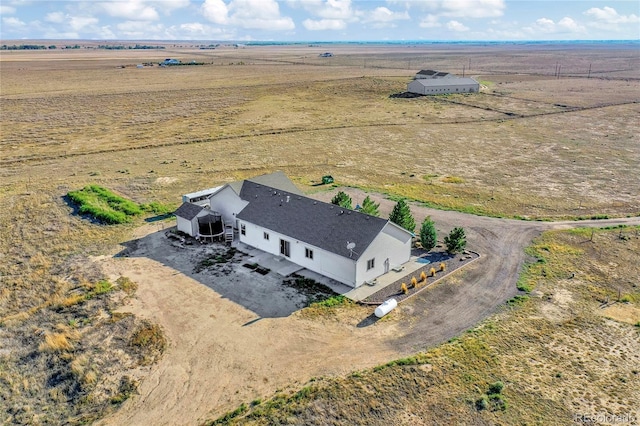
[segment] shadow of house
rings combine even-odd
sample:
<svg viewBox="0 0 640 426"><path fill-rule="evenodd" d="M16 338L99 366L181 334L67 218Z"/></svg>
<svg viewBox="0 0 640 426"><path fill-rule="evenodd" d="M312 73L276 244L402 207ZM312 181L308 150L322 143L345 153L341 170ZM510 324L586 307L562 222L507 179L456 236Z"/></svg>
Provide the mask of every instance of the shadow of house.
<svg viewBox="0 0 640 426"><path fill-rule="evenodd" d="M147 258L174 270L176 275L182 274L210 288L221 296L255 313L258 318L271 318L286 317L307 306L309 296L302 293L296 289L282 284L284 278L273 271L269 271L264 275L254 268L245 267L250 256L224 244L216 243L202 244L190 237L183 237L175 233L173 228L152 233L144 237L120 243L124 248L115 257L134 257ZM162 282L157 285L178 285L171 282Z"/></svg>

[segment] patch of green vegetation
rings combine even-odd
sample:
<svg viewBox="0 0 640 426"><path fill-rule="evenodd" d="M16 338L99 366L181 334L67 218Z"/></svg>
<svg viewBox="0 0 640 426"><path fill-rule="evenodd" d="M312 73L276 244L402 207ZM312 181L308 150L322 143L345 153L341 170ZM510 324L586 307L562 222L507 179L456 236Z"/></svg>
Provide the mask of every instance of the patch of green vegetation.
<svg viewBox="0 0 640 426"><path fill-rule="evenodd" d="M142 214L142 210L138 204L132 201L115 194L107 189L97 185L87 185L82 190L70 191L67 195L72 202L78 206L80 214L85 214L91 216L97 220L109 224L118 224L130 222L132 217Z"/></svg>
<svg viewBox="0 0 640 426"><path fill-rule="evenodd" d="M352 301L346 297L342 295L336 295L323 300L311 303L310 307L321 308L330 308L338 306L343 306L348 305L352 303Z"/></svg>
<svg viewBox="0 0 640 426"><path fill-rule="evenodd" d="M159 203L159 202L154 201L147 204L140 204L140 208L144 211L153 213L157 215L167 215L171 214L175 210L173 206L168 204Z"/></svg>
<svg viewBox="0 0 640 426"><path fill-rule="evenodd" d="M87 215L102 223L111 224L121 224L131 222L133 218L141 215L146 212L158 215L170 215L174 210L172 206L156 202L151 202L147 204L139 204L120 196L105 188L98 185L87 185L82 190L71 191L67 193L67 197L72 203L78 207L78 212L83 215Z"/></svg>
<svg viewBox="0 0 640 426"><path fill-rule="evenodd" d="M442 182L449 183L460 184L465 182L465 181L462 177L454 176L447 176L441 180L444 181Z"/></svg>
<svg viewBox="0 0 640 426"><path fill-rule="evenodd" d="M234 410L227 413L221 417L215 420L203 423L207 426L222 425L230 424L232 420L245 413L248 409L247 405L243 403L239 407Z"/></svg>
<svg viewBox="0 0 640 426"><path fill-rule="evenodd" d="M529 296L525 295L516 295L516 296L506 302L508 306L519 306L525 303L529 298Z"/></svg>

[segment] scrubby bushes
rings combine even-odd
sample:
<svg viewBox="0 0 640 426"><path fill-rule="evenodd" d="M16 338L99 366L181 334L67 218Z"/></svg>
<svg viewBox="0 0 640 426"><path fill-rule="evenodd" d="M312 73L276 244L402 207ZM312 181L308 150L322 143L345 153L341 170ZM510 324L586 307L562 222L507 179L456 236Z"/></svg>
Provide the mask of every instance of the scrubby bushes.
<svg viewBox="0 0 640 426"><path fill-rule="evenodd" d="M133 202L115 194L107 189L96 185L87 185L82 190L70 191L67 195L72 202L78 206L80 214L90 215L99 221L110 224L119 224L129 222L132 216L140 215L143 212L139 205Z"/></svg>
<svg viewBox="0 0 640 426"><path fill-rule="evenodd" d="M141 215L145 212L149 212L160 215L171 213L172 207L157 202L153 202L146 204L139 204L118 195L105 188L98 185L87 185L83 189L69 192L67 196L70 201L78 207L78 212L84 215L88 215L103 223L110 224L120 224L130 222L133 217Z"/></svg>

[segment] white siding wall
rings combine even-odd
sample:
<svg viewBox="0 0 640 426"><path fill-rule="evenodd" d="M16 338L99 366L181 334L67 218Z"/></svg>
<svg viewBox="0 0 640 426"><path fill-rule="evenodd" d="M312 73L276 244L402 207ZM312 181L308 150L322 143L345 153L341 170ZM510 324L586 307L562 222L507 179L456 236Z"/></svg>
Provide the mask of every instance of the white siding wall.
<svg viewBox="0 0 640 426"><path fill-rule="evenodd" d="M479 92L479 84L455 84L457 85L445 84L431 85L425 86L420 81L414 80L408 84L408 91L412 93L416 93L425 95L434 94L462 93ZM451 79L444 79L447 80Z"/></svg>
<svg viewBox="0 0 640 426"><path fill-rule="evenodd" d="M374 279L385 273L385 260L389 259L388 265L390 269L396 266L401 265L409 261L411 252L411 237L409 234L389 223L388 223L382 231L373 241L361 256L358 262L356 276L356 286L362 285L366 281ZM373 269L367 270L367 264L370 259L375 259Z"/></svg>
<svg viewBox="0 0 640 426"><path fill-rule="evenodd" d="M197 231L197 217L190 221L184 218L177 216L177 230L185 233L191 236L195 236ZM194 224L195 221L195 226Z"/></svg>
<svg viewBox="0 0 640 426"><path fill-rule="evenodd" d="M290 256L288 260L310 270L328 277L352 287L356 286L355 274L356 266L356 261L335 254L283 235L263 228L248 222L239 221L239 229L243 224L245 227L246 235L239 234L240 241L246 244L259 249L276 255L280 255L280 238L290 242ZM305 248L310 248L313 252L313 259L309 259L305 257ZM264 240L264 232L269 233L269 240Z"/></svg>
<svg viewBox="0 0 640 426"><path fill-rule="evenodd" d="M236 226L236 220L235 215L241 211L248 203L240 198L231 187L227 186L220 190L210 198L210 207L211 211L217 211L222 215L225 225L229 225Z"/></svg>

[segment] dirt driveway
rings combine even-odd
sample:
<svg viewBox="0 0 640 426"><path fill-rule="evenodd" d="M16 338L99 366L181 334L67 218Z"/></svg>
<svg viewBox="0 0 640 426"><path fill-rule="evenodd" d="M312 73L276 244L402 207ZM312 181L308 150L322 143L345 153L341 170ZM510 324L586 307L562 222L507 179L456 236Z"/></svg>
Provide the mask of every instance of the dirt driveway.
<svg viewBox="0 0 640 426"><path fill-rule="evenodd" d="M168 261L153 259L153 243L138 245L132 257L102 257L99 261L107 274L128 276L139 284L137 296L125 309L162 325L171 344L159 364L133 373L142 379L138 395L125 402L120 410L99 424L128 425L195 424L257 398L269 397L277 390L291 386L295 388L313 377L337 375L373 366L438 344L461 333L497 310L500 305L517 293L515 283L525 258L523 250L535 236L545 230L575 226L603 226L621 223L640 224L640 218L574 223L527 222L483 217L411 206L418 224L427 213L435 220L440 238L456 225L466 228L470 248L483 254L482 258L437 286L401 305L396 315L379 322L366 322L374 308L356 307L331 318L309 318L292 308L292 315L259 316L256 312L258 304L233 299L233 281L224 283L225 275L213 276L207 286L201 274L195 274L187 267L177 269L167 266ZM370 193L381 205L382 216L388 215L394 203ZM284 307L301 303L295 294L280 300ZM365 196L360 190L347 189L352 198L361 200ZM138 238L158 230L149 226L139 230ZM333 194L323 193L316 198L329 200ZM260 299L271 290L251 296ZM263 299L262 303L271 303L277 299Z"/></svg>

